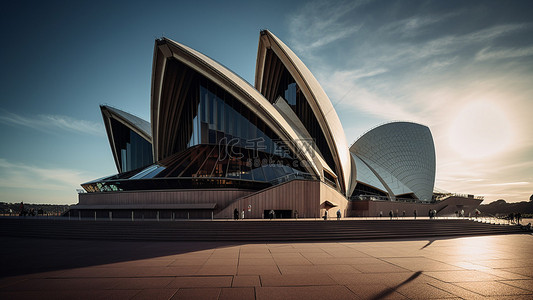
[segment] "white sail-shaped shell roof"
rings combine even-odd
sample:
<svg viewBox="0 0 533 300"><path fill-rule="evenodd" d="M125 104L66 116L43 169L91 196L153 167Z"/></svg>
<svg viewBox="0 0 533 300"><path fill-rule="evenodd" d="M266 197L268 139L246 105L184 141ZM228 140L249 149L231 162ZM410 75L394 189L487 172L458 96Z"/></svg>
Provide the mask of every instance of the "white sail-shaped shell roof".
<svg viewBox="0 0 533 300"><path fill-rule="evenodd" d="M159 122L161 114L165 113L160 110L161 101L172 101L162 97L162 87L164 78L165 65L168 59L173 58L181 62L223 88L264 121L279 137L288 141L298 141L298 135L271 103L260 93L246 81L219 63L205 55L186 46L169 39L164 38L156 41L154 52L154 59L152 79L151 111L154 154L156 162L174 153L165 153L164 149L160 149L163 129L167 130L179 130L175 128L165 129L167 125ZM296 149L299 143L288 143L288 147L293 147L292 151L302 159L309 163L308 170L314 174L319 175L320 173L313 161L313 153L304 147Z"/></svg>
<svg viewBox="0 0 533 300"><path fill-rule="evenodd" d="M116 137L114 137L111 122L111 118L117 121L128 128L136 133L150 143L152 143L151 128L151 124L147 121L140 118L124 111L105 105L101 105L100 107L103 119L105 126L111 149L113 154L116 166L119 173L123 171L119 159L118 151L116 145Z"/></svg>
<svg viewBox="0 0 533 300"><path fill-rule="evenodd" d="M312 109L325 137L337 168L337 174L343 193L347 193L350 189L351 177L351 161L348 146L343 128L339 118L329 98L311 72L289 47L268 30L263 30L261 34L258 51L256 70L255 86L257 90L262 91L263 78L265 71L265 58L267 49L271 49L282 62L303 92ZM334 165L329 167L336 169Z"/></svg>
<svg viewBox="0 0 533 300"><path fill-rule="evenodd" d="M432 197L435 179L436 162L435 149L432 136L428 127L419 124L407 122L393 122L375 128L366 133L351 146L350 151L376 171L390 191L395 195L400 195L412 192L419 200L430 201Z"/></svg>

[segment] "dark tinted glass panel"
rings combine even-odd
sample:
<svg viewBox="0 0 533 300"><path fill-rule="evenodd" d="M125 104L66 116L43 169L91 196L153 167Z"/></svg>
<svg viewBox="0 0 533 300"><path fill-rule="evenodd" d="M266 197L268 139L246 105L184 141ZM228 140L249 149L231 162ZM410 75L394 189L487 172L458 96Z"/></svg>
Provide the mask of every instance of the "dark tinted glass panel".
<svg viewBox="0 0 533 300"><path fill-rule="evenodd" d="M263 170L266 177L266 180L269 181L273 180L277 177L273 170L273 168L266 168Z"/></svg>
<svg viewBox="0 0 533 300"><path fill-rule="evenodd" d="M263 188L268 185L277 184L293 179L301 179L316 180L318 179L298 169L290 166L297 161L262 153L256 157L249 149L241 149L242 157L234 157L216 145L198 145L164 159L154 165L137 170L119 174L94 181L83 186L88 192L101 192L114 191L122 189L127 190L188 188L197 187L218 187ZM249 180L258 184L254 186L238 180Z"/></svg>
<svg viewBox="0 0 533 300"><path fill-rule="evenodd" d="M266 181L265 177L263 173L262 167L258 167L260 168L256 168L252 169L252 174L254 178L254 180L259 181Z"/></svg>
<svg viewBox="0 0 533 300"><path fill-rule="evenodd" d="M387 194L381 191L367 185L358 182L354 191L351 197L363 196L368 195L382 196L386 198Z"/></svg>
<svg viewBox="0 0 533 300"><path fill-rule="evenodd" d="M281 96L289 105L305 127L314 140L319 151L325 160L332 168L336 167L330 150L323 132L307 100L291 75L280 60L270 48L267 52L265 60L269 69L264 72L270 74L270 76L263 78L262 93L272 104Z"/></svg>
<svg viewBox="0 0 533 300"><path fill-rule="evenodd" d="M229 164L227 172L226 177L231 178L240 178L240 166L241 160L235 158L231 158Z"/></svg>
<svg viewBox="0 0 533 300"><path fill-rule="evenodd" d="M158 168L144 176L142 177L145 179L153 178L154 177L162 171L165 170L165 167L158 167Z"/></svg>
<svg viewBox="0 0 533 300"><path fill-rule="evenodd" d="M190 147L201 144L216 144L226 137L239 139L237 143L240 147L246 148L250 139L262 138L264 147L261 151L274 154L274 144L286 145L282 140L259 118L230 94L208 79L176 60L170 60L167 74L175 76L174 89L182 88L174 94L182 99L172 99L176 103L183 103L183 106L177 105L169 106L168 116L175 114L180 116L176 125L181 130L170 130L177 136L169 136L167 139L169 143L168 147L172 153L178 153ZM187 79L178 80L182 73L187 75ZM285 155L290 158L295 156L288 151ZM172 68L178 70L177 74L171 73ZM186 89L183 84L189 84Z"/></svg>
<svg viewBox="0 0 533 300"><path fill-rule="evenodd" d="M126 126L114 119L111 119L111 123L113 134L115 141L115 146L117 149L117 153L122 170L122 172L126 172L147 166L153 163L152 146L151 144L135 132L131 130Z"/></svg>

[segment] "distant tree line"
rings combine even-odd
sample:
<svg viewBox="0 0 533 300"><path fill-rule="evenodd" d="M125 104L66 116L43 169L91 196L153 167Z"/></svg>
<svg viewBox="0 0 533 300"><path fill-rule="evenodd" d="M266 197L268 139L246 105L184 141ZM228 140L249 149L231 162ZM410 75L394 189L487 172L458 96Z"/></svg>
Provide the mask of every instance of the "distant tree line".
<svg viewBox="0 0 533 300"><path fill-rule="evenodd" d="M61 214L69 209L69 205L47 204L34 204L24 203L23 207L26 212L34 211L37 215L37 212L42 212L43 215L54 215ZM0 215L19 215L21 211L21 202L15 203L10 203L0 202Z"/></svg>
<svg viewBox="0 0 533 300"><path fill-rule="evenodd" d="M511 203L507 203L505 200L501 199L488 204L483 204L478 208L481 212L482 216L506 216L512 213L520 213L524 217L533 217L533 201L526 201Z"/></svg>

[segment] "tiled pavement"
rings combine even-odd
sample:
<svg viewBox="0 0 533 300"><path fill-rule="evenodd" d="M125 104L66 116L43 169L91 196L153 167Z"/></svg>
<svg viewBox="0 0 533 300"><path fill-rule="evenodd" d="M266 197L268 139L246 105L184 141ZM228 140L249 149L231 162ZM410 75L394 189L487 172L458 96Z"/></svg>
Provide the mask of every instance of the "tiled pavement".
<svg viewBox="0 0 533 300"><path fill-rule="evenodd" d="M506 235L442 239L302 243L262 243L148 242L63 240L46 239L0 238L2 245L0 251L3 266L0 273L0 299L278 299L518 299L533 299L533 236L529 234Z"/></svg>

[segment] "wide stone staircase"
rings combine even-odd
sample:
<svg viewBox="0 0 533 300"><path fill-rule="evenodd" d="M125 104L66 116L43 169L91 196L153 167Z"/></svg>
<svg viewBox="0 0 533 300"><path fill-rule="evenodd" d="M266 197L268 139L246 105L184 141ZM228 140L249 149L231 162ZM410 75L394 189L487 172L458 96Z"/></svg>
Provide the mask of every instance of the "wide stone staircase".
<svg viewBox="0 0 533 300"><path fill-rule="evenodd" d="M70 239L131 240L186 241L247 241L251 242L278 241L364 240L371 239L431 238L438 237L487 235L525 233L518 225L503 225L483 223L465 219L407 220L310 220L244 220L236 221L220 220L208 221L204 220L176 221L138 221L68 220L29 218L0 218L0 236Z"/></svg>

